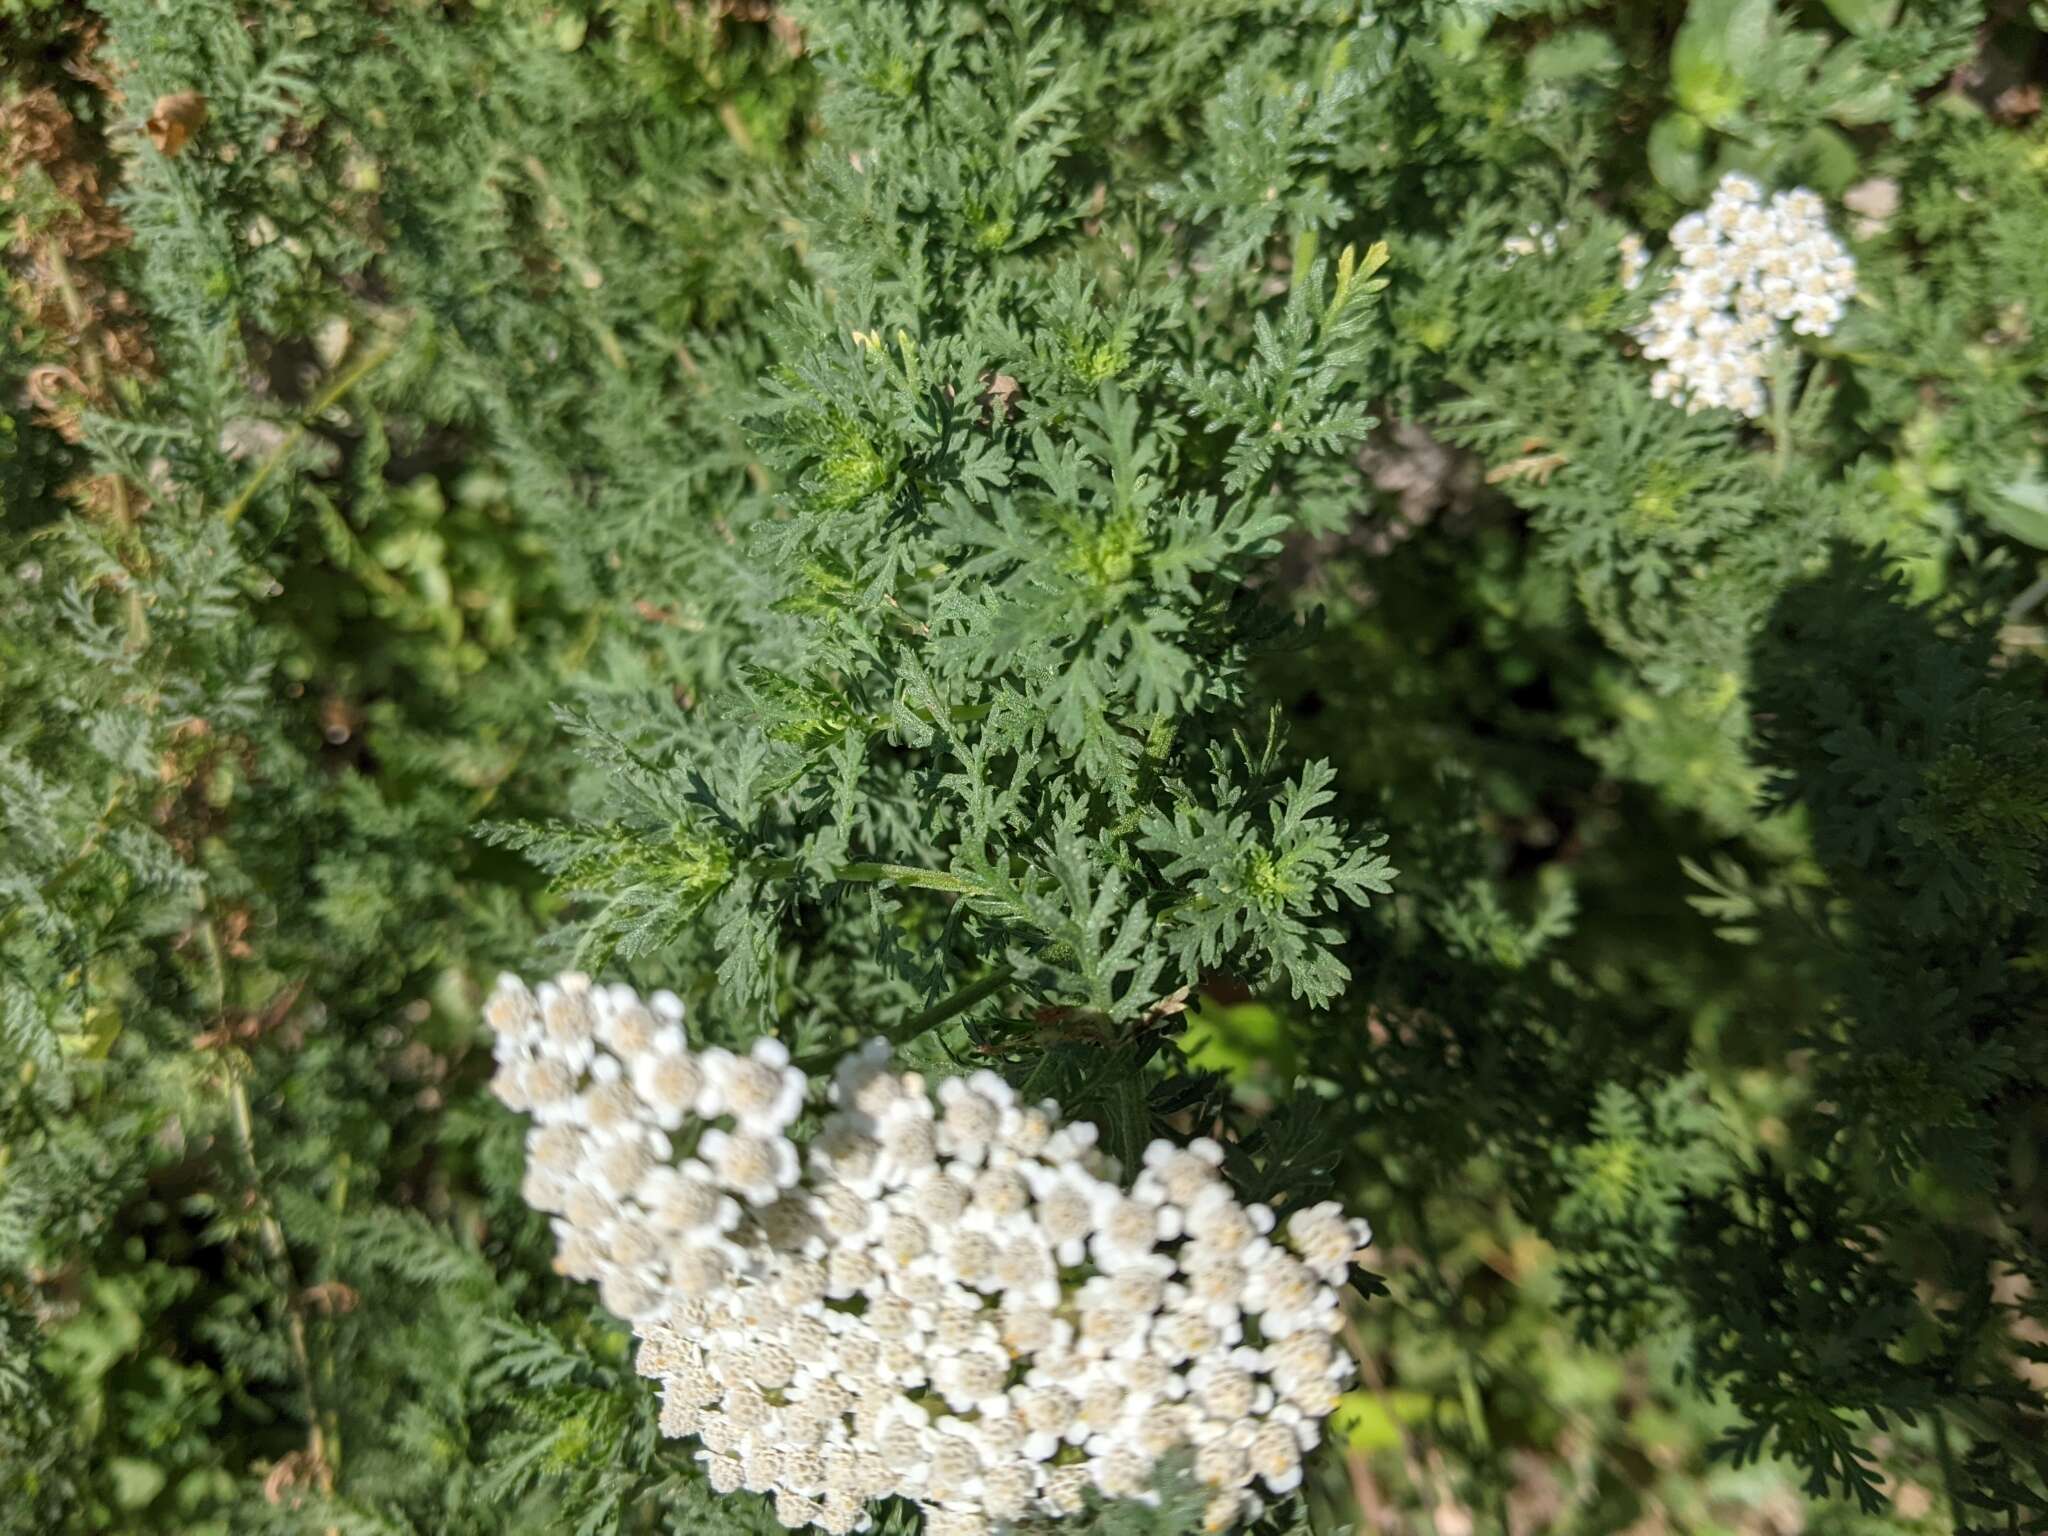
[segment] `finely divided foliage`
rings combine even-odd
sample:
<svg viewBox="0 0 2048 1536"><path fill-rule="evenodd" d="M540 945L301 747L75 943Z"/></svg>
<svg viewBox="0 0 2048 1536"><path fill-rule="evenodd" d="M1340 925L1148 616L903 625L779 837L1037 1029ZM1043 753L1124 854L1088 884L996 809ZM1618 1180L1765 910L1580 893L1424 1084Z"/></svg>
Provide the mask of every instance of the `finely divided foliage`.
<svg viewBox="0 0 2048 1536"><path fill-rule="evenodd" d="M1147 357L1131 325L1105 325L1163 260L1223 261L1203 240L1139 247L1143 186L1112 203L1081 179L1073 75L1090 49L1073 19L1027 7L1000 11L965 38L940 30L925 65L934 93L909 137L945 126L927 155L862 148L885 95L856 69L827 105L843 113L853 142L806 210L806 233L831 284L794 297L750 426L791 493L739 507L724 533L766 563L780 598L736 647L737 687L651 754L602 735L605 758L677 828L669 837L510 827L499 834L559 870L593 906L581 953L591 963L682 939L700 907L714 912L720 982L739 1001L765 1002L779 926L853 881L893 886L943 916L955 953L1001 959L1042 1002L1136 1016L1157 1000L1119 974L1181 983L1226 966L1323 1004L1348 977L1323 916L1391 889L1371 836L1326 815L1328 768L1287 775L1275 751L1229 750L1232 733L1266 726L1246 695L1260 606L1248 587L1289 534L1327 518L1324 488L1373 423L1359 398L1385 247L1297 269L1281 301L1252 306L1251 354L1226 366L1173 359L1168 337ZM896 836L870 806L875 799L916 799L919 817ZM898 979L920 993L952 971L906 955ZM937 241L931 217L882 219L876 210L926 205L962 225ZM870 908L872 922L901 923L896 909Z"/></svg>
<svg viewBox="0 0 2048 1536"><path fill-rule="evenodd" d="M2047 1531L2048 969L2048 195L2042 5L1971 0L703 0L0 0L0 1445L0 1533L719 1533L828 1528L1190 1531ZM489 978L543 966L569 975L534 998Z"/></svg>

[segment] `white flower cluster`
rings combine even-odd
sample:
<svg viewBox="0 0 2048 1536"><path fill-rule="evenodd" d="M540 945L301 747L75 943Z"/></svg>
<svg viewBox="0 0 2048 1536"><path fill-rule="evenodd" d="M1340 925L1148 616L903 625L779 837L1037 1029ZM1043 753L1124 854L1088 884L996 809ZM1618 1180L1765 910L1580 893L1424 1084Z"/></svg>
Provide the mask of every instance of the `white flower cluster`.
<svg viewBox="0 0 2048 1536"><path fill-rule="evenodd" d="M802 1154L788 1133L802 1111L807 1081L778 1043L761 1041L748 1054L686 1048L679 1000L565 975L536 991L506 976L486 1006L499 1064L493 1090L533 1118L524 1197L555 1217L561 1273L598 1283L604 1304L634 1327L641 1373L662 1381L664 1434L695 1437L713 1489L770 1492L782 1524L848 1534L868 1527L867 1501L900 1495L922 1506L932 1536L976 1536L1021 1517L1078 1514L1088 1493L1152 1502L1155 1464L1178 1452L1207 1491L1206 1528L1223 1531L1293 1489L1352 1368L1332 1336L1340 1325L1338 1290L1371 1229L1328 1203L1292 1213L1280 1235L1270 1208L1238 1203L1221 1177L1218 1144L1153 1142L1128 1189L1087 1124L1062 1124L1055 1103L1027 1103L986 1070L938 1084L891 1068L887 1042L873 1041L838 1066L819 1128Z"/></svg>
<svg viewBox="0 0 2048 1536"><path fill-rule="evenodd" d="M1655 299L1650 316L1634 333L1648 358L1665 364L1652 376L1652 395L1695 410L1721 406L1755 419L1767 408L1766 377L1785 322L1799 335L1825 336L1837 326L1856 287L1854 259L1828 228L1825 207L1817 195L1803 187L1766 198L1759 183L1733 173L1722 180L1705 209L1685 216L1671 229L1670 244L1680 260L1665 291Z"/></svg>

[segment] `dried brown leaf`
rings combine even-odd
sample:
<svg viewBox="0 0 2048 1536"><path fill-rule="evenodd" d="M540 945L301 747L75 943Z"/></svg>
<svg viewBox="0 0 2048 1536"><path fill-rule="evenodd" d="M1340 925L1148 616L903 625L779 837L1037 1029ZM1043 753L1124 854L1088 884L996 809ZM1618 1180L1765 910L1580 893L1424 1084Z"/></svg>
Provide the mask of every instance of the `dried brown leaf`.
<svg viewBox="0 0 2048 1536"><path fill-rule="evenodd" d="M144 125L144 131L154 146L166 156L174 156L183 150L206 121L208 109L205 97L195 90L160 95Z"/></svg>

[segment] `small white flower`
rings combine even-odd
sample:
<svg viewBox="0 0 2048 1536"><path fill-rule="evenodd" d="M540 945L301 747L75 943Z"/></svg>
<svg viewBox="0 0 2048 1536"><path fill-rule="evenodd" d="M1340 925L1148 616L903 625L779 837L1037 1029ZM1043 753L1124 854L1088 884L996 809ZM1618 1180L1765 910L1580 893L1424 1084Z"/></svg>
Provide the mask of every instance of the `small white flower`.
<svg viewBox="0 0 2048 1536"><path fill-rule="evenodd" d="M1325 1202L1289 1216L1288 1239L1307 1264L1329 1284L1341 1285L1357 1253L1370 1244L1372 1235L1369 1223L1345 1217L1341 1207L1334 1202Z"/></svg>
<svg viewBox="0 0 2048 1536"><path fill-rule="evenodd" d="M807 1149L809 1165L820 1180L848 1190L859 1198L871 1201L880 1196L886 1183L880 1144L868 1131L864 1117L839 1113L829 1116Z"/></svg>
<svg viewBox="0 0 2048 1536"><path fill-rule="evenodd" d="M933 1384L956 1412L983 1411L985 1406L1002 1397L1007 1373L1007 1360L993 1351L971 1350L940 1359L934 1371Z"/></svg>
<svg viewBox="0 0 2048 1536"><path fill-rule="evenodd" d="M844 1184L828 1183L813 1190L813 1198L818 1208L820 1220L830 1238L839 1243L852 1243L868 1231L873 1221L874 1204Z"/></svg>
<svg viewBox="0 0 2048 1536"><path fill-rule="evenodd" d="M519 1090L529 1111L541 1125L547 1125L572 1119L576 1116L577 1080L575 1073L563 1062L551 1056L537 1055L525 1060L518 1070Z"/></svg>
<svg viewBox="0 0 2048 1536"><path fill-rule="evenodd" d="M604 1141L587 1163L584 1176L595 1189L614 1202L636 1195L642 1183L657 1167L656 1148L644 1137L622 1137Z"/></svg>
<svg viewBox="0 0 2048 1536"><path fill-rule="evenodd" d="M633 1062L632 1085L639 1098L646 1104L655 1123L667 1130L676 1130L691 1115L709 1118L716 1110L707 1106L707 1077L702 1063L682 1047L656 1043Z"/></svg>
<svg viewBox="0 0 2048 1536"><path fill-rule="evenodd" d="M1188 1206L1207 1189L1222 1188L1220 1170L1224 1157L1222 1146L1209 1138L1197 1138L1184 1147L1163 1139L1155 1139L1143 1151L1143 1170L1133 1184L1133 1193L1142 1198Z"/></svg>
<svg viewBox="0 0 2048 1536"><path fill-rule="evenodd" d="M756 1041L744 1057L716 1048L704 1054L705 1074L728 1114L732 1115L743 1129L770 1136L780 1134L801 1112L807 1082L802 1072L790 1065L788 1048L773 1038Z"/></svg>
<svg viewBox="0 0 2048 1536"><path fill-rule="evenodd" d="M1041 1236L1031 1229L1017 1231L1001 1248L994 1272L1000 1293L1048 1307L1057 1306L1062 1293L1057 1262Z"/></svg>
<svg viewBox="0 0 2048 1536"><path fill-rule="evenodd" d="M840 1061L835 1069L830 1095L832 1104L875 1120L892 1104L906 1096L901 1077L891 1070L891 1048L886 1040L875 1038L867 1041Z"/></svg>
<svg viewBox="0 0 2048 1536"><path fill-rule="evenodd" d="M830 1250L826 1258L827 1281L827 1295L836 1301L863 1295L877 1274L877 1268L865 1249L855 1247L838 1247ZM875 1324L877 1332L881 1332L881 1324Z"/></svg>
<svg viewBox="0 0 2048 1536"><path fill-rule="evenodd" d="M658 1286L644 1277L638 1270L622 1266L608 1266L599 1280L599 1296L607 1310L630 1321L637 1321L657 1313L665 1298Z"/></svg>
<svg viewBox="0 0 2048 1536"><path fill-rule="evenodd" d="M1251 1480L1251 1468L1245 1452L1226 1437L1219 1436L1202 1445L1195 1457L1194 1474L1197 1481L1209 1488L1228 1491L1241 1488Z"/></svg>
<svg viewBox="0 0 2048 1536"><path fill-rule="evenodd" d="M969 1181L974 1171L957 1164L935 1165L912 1174L902 1188L888 1196L893 1208L913 1210L937 1229L959 1227L974 1195Z"/></svg>
<svg viewBox="0 0 2048 1536"><path fill-rule="evenodd" d="M781 1191L796 1184L800 1170L796 1147L783 1137L760 1135L745 1131L730 1133L715 1128L704 1133L697 1149L720 1184L751 1206L765 1206L773 1202Z"/></svg>
<svg viewBox="0 0 2048 1536"><path fill-rule="evenodd" d="M1095 1209L1096 1230L1090 1240L1089 1251L1097 1267L1107 1273L1128 1268L1151 1268L1163 1274L1172 1272L1172 1261L1156 1251L1157 1245L1179 1237L1181 1213L1174 1205L1158 1205L1106 1186Z"/></svg>
<svg viewBox="0 0 2048 1536"><path fill-rule="evenodd" d="M509 974L499 976L484 1009L485 1022L494 1033L494 1049L500 1052L499 1059L503 1061L505 1052L529 1050L538 1044L541 1034L541 1016L538 1002L522 980Z"/></svg>
<svg viewBox="0 0 2048 1536"><path fill-rule="evenodd" d="M1327 1378L1310 1378L1289 1384L1284 1393L1286 1402L1307 1418L1320 1422L1335 1411L1340 1399L1340 1393L1335 1383Z"/></svg>
<svg viewBox="0 0 2048 1536"><path fill-rule="evenodd" d="M1011 1107L1014 1099L1004 1083L983 1071L967 1079L948 1079L939 1086L939 1100L943 1110L936 1134L936 1150L970 1164L984 1160L990 1142L1000 1134L1005 1110Z"/></svg>
<svg viewBox="0 0 2048 1536"><path fill-rule="evenodd" d="M1157 1495L1150 1488L1151 1460L1135 1449L1109 1442L1087 1462L1093 1484L1105 1497L1157 1503Z"/></svg>
<svg viewBox="0 0 2048 1536"><path fill-rule="evenodd" d="M1071 1163L1055 1166L1037 1164L1028 1173L1037 1207L1035 1214L1040 1228L1063 1266L1074 1267L1082 1263L1086 1255L1087 1240L1094 1230L1095 1210L1106 1186Z"/></svg>
<svg viewBox="0 0 2048 1536"><path fill-rule="evenodd" d="M644 1106L630 1085L614 1076L609 1080L593 1077L573 1105L560 1118L583 1128L593 1147L618 1139L637 1137L648 1128Z"/></svg>
<svg viewBox="0 0 2048 1536"><path fill-rule="evenodd" d="M558 1060L573 1072L583 1072L591 1063L596 1052L595 1019L590 1003L587 978L571 974L561 977L558 983L544 983L537 993L541 1027L536 1049Z"/></svg>
<svg viewBox="0 0 2048 1536"><path fill-rule="evenodd" d="M741 1462L731 1456L721 1455L702 1449L696 1455L704 1463L706 1479L715 1493L728 1494L738 1491L742 1483L743 1469Z"/></svg>
<svg viewBox="0 0 2048 1536"><path fill-rule="evenodd" d="M1639 286L1650 259L1644 239L1638 233L1630 232L1623 235L1618 243L1620 277L1624 290L1633 291Z"/></svg>
<svg viewBox="0 0 2048 1536"><path fill-rule="evenodd" d="M1059 1106L1055 1101L1047 1100L1035 1105L1016 1103L1005 1110L999 1136L999 1148L1008 1160L1034 1166L1036 1159L1046 1153L1059 1126Z"/></svg>
<svg viewBox="0 0 2048 1536"><path fill-rule="evenodd" d="M738 1204L720 1189L706 1166L692 1158L679 1165L658 1167L650 1171L639 1188L638 1197L648 1211L651 1224L659 1231L676 1234L732 1232L742 1215Z"/></svg>
<svg viewBox="0 0 2048 1536"><path fill-rule="evenodd" d="M1523 232L1502 239L1500 266L1504 269L1510 269L1522 258L1539 254L1546 256L1554 255L1558 249L1560 236L1567 230L1567 224L1561 221L1547 228L1537 223L1530 223Z"/></svg>
<svg viewBox="0 0 2048 1536"><path fill-rule="evenodd" d="M1275 1384L1283 1390L1316 1379L1340 1384L1349 1379L1353 1368L1350 1359L1336 1351L1327 1332L1305 1329L1272 1341L1266 1348L1267 1366Z"/></svg>
<svg viewBox="0 0 2048 1536"><path fill-rule="evenodd" d="M1023 1446L1024 1455L1034 1461L1045 1461L1051 1458L1063 1444L1078 1442L1085 1432L1080 1423L1080 1402L1074 1395L1060 1385L1028 1386L1013 1395L1013 1408L1027 1433Z"/></svg>
<svg viewBox="0 0 2048 1536"><path fill-rule="evenodd" d="M1331 1329L1337 1321L1337 1296L1311 1269L1292 1257L1276 1250L1252 1269L1247 1290L1247 1309L1258 1312L1261 1332L1268 1338L1278 1338L1303 1329Z"/></svg>
<svg viewBox="0 0 2048 1536"><path fill-rule="evenodd" d="M562 1219L577 1230L593 1235L603 1232L620 1213L616 1198L596 1186L585 1167L578 1177L567 1183L562 1202Z"/></svg>
<svg viewBox="0 0 2048 1536"><path fill-rule="evenodd" d="M971 1228L1005 1240L1029 1230L1038 1230L1031 1214L1032 1197L1030 1187L1022 1173L1014 1167L993 1164L978 1171L973 1178L971 1205L962 1218Z"/></svg>
<svg viewBox="0 0 2048 1536"><path fill-rule="evenodd" d="M1219 1256L1234 1258L1258 1238L1272 1231L1276 1221L1270 1209L1262 1205L1242 1206L1227 1188L1219 1183L1202 1188L1184 1205L1183 1228L1188 1236Z"/></svg>

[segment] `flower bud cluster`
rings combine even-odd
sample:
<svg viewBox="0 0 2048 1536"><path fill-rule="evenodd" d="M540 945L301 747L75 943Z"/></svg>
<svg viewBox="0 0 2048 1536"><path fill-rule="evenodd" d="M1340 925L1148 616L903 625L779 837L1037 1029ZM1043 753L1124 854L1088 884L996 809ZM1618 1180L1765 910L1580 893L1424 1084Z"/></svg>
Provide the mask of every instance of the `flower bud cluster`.
<svg viewBox="0 0 2048 1536"><path fill-rule="evenodd" d="M1547 227L1539 223L1529 223L1523 231L1503 238L1500 265L1503 270L1511 269L1524 257L1539 255L1546 257L1556 255L1560 238L1569 229L1566 222L1560 221Z"/></svg>
<svg viewBox="0 0 2048 1536"><path fill-rule="evenodd" d="M1562 237L1570 231L1568 221L1559 221L1547 227L1537 223L1528 224L1524 231L1507 237L1502 241L1500 265L1503 270L1512 270L1524 257L1540 255L1546 257L1557 255ZM1617 241L1618 274L1624 290L1632 291L1637 288L1651 260L1643 238L1638 233L1626 232Z"/></svg>
<svg viewBox="0 0 2048 1536"><path fill-rule="evenodd" d="M1836 328L1856 287L1854 259L1829 229L1822 199L1803 187L1765 199L1759 183L1735 173L1722 180L1705 209L1685 216L1673 227L1669 241L1679 260L1665 291L1655 299L1648 319L1633 332L1647 357L1662 364L1651 380L1652 395L1694 411L1721 406L1755 419L1767 405L1766 380L1786 322L1797 335L1826 336Z"/></svg>
<svg viewBox="0 0 2048 1536"><path fill-rule="evenodd" d="M1640 234L1630 230L1620 237L1617 245L1620 280L1624 289L1632 292L1638 287L1651 259L1645 242Z"/></svg>
<svg viewBox="0 0 2048 1536"><path fill-rule="evenodd" d="M869 1501L899 1496L919 1503L934 1536L980 1536L999 1523L1079 1514L1088 1495L1153 1502L1157 1463L1181 1455L1207 1493L1206 1528L1221 1532L1293 1490L1352 1369L1337 1343L1340 1287L1371 1229L1330 1203L1293 1212L1282 1229L1269 1207L1239 1203L1219 1173L1223 1151L1214 1141L1154 1142L1127 1188L1086 1123L1062 1124L1056 1104L1027 1102L989 1071L938 1083L895 1069L879 1039L839 1063L818 1128L802 1152L788 1134L804 1109L807 1081L778 1043L763 1040L745 1054L686 1047L679 1001L566 975L533 991L507 976L486 1005L499 1065L492 1087L509 1106L532 1115L524 1196L554 1218L560 1272L597 1283L604 1304L634 1327L640 1372L662 1382L662 1432L695 1439L712 1488L770 1493L782 1524L848 1534L869 1527Z"/></svg>

